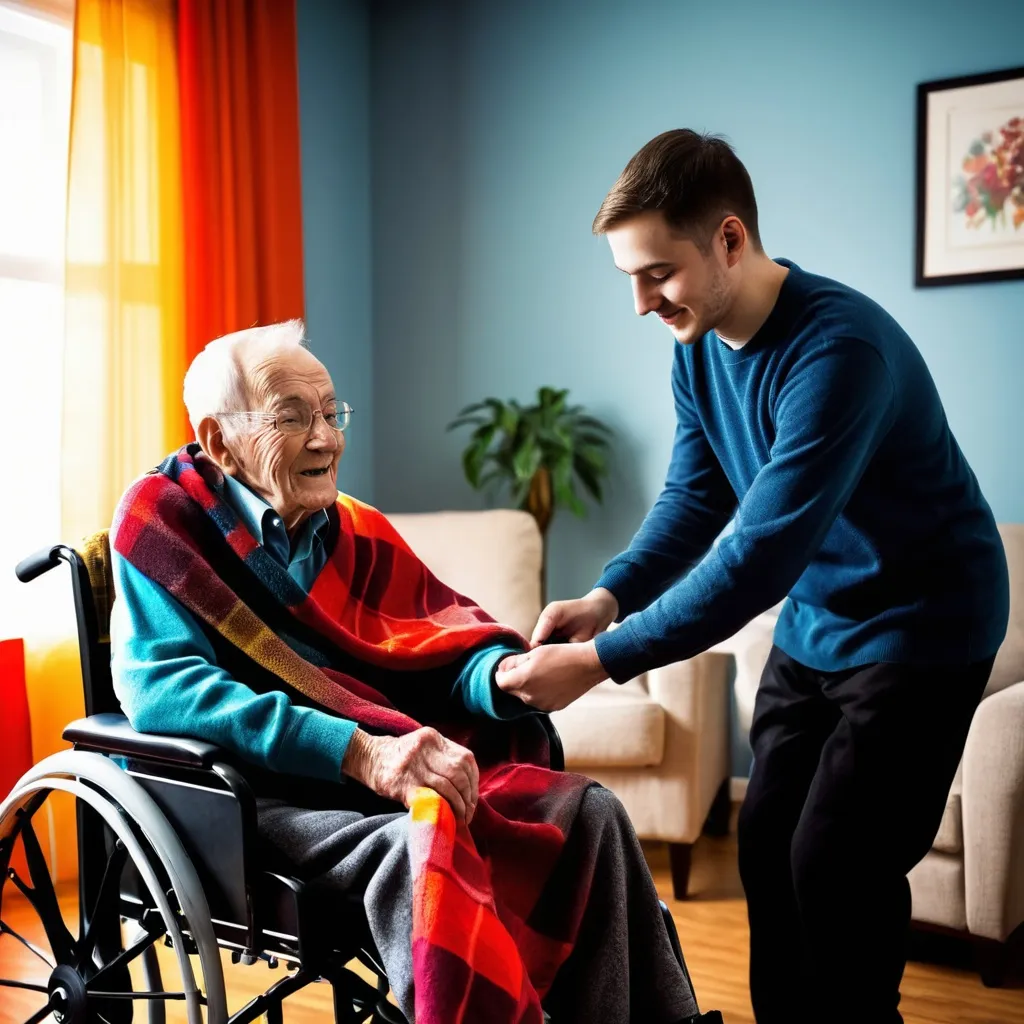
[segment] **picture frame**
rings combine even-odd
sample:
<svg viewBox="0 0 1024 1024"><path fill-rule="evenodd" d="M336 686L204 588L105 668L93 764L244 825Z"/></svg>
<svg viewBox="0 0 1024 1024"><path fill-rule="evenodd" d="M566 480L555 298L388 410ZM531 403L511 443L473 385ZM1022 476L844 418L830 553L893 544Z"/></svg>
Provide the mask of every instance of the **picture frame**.
<svg viewBox="0 0 1024 1024"><path fill-rule="evenodd" d="M1024 67L928 82L917 86L916 287L1024 279Z"/></svg>

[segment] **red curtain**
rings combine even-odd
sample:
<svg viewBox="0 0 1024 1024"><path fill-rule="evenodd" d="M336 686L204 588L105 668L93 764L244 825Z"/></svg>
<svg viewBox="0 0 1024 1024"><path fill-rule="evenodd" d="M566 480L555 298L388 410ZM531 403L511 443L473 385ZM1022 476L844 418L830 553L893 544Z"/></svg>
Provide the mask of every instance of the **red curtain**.
<svg viewBox="0 0 1024 1024"><path fill-rule="evenodd" d="M29 711L25 679L24 644L22 639L0 640L0 801L10 792L21 775L32 766L32 756Z"/></svg>
<svg viewBox="0 0 1024 1024"><path fill-rule="evenodd" d="M0 640L0 802L10 793L18 780L33 764L29 708L26 685L24 647L23 639ZM26 867L20 843L10 865L24 877Z"/></svg>
<svg viewBox="0 0 1024 1024"><path fill-rule="evenodd" d="M184 213L186 356L188 362L213 338L239 329L304 315L295 0L179 0L179 59Z"/></svg>

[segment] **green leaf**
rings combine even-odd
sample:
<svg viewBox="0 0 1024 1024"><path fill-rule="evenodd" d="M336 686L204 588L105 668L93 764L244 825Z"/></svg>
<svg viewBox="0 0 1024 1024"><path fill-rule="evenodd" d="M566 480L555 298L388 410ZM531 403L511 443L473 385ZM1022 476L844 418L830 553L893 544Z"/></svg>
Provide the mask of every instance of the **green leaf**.
<svg viewBox="0 0 1024 1024"><path fill-rule="evenodd" d="M606 449L598 448L594 446L584 445L577 448L574 453L574 458L587 464L596 475L605 475L607 471L606 461L605 457Z"/></svg>
<svg viewBox="0 0 1024 1024"><path fill-rule="evenodd" d="M587 461L578 457L574 462L574 470L585 488L597 502L602 502L603 498L599 475Z"/></svg>
<svg viewBox="0 0 1024 1024"><path fill-rule="evenodd" d="M529 484L540 465L541 457L541 450L530 436L515 453L513 460L513 467L517 480Z"/></svg>
<svg viewBox="0 0 1024 1024"><path fill-rule="evenodd" d="M502 407L501 415L496 419L501 430L512 438L517 432L519 428L521 415L521 411L517 403L511 402Z"/></svg>
<svg viewBox="0 0 1024 1024"><path fill-rule="evenodd" d="M574 446L578 449L588 448L597 451L603 452L608 450L610 446L608 439L605 436L586 433L577 435L574 441Z"/></svg>
<svg viewBox="0 0 1024 1024"><path fill-rule="evenodd" d="M605 423L589 415L577 417L576 421L580 429L600 432L610 436L614 432Z"/></svg>
<svg viewBox="0 0 1024 1024"><path fill-rule="evenodd" d="M485 424L489 422L478 416L460 416L447 425L446 430L450 431L466 425L476 425Z"/></svg>
<svg viewBox="0 0 1024 1024"><path fill-rule="evenodd" d="M552 467L552 485L557 501L561 504L566 505L571 504L573 491L572 484L572 454L566 454L558 459Z"/></svg>
<svg viewBox="0 0 1024 1024"><path fill-rule="evenodd" d="M491 423L484 423L475 430L472 435L473 442L482 443L485 447L489 447L497 428L495 424Z"/></svg>
<svg viewBox="0 0 1024 1024"><path fill-rule="evenodd" d="M461 417L477 413L484 409L486 406L486 402L477 402L464 407L457 415Z"/></svg>
<svg viewBox="0 0 1024 1024"><path fill-rule="evenodd" d="M475 488L479 488L480 475L488 454L487 450L488 444L477 441L468 446L463 453L463 464L464 472L468 482Z"/></svg>

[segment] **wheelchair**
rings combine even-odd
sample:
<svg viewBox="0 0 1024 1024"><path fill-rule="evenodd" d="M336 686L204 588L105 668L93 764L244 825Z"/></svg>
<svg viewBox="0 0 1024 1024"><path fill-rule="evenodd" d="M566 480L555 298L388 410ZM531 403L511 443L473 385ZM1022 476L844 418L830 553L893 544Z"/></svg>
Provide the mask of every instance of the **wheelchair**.
<svg viewBox="0 0 1024 1024"><path fill-rule="evenodd" d="M256 826L256 797L244 764L224 750L201 740L135 732L119 709L111 681L109 623L113 589L108 535L104 530L84 543L81 552L62 544L40 551L18 564L17 577L26 583L64 562L70 565L87 717L70 723L62 734L74 747L49 756L29 770L0 805L0 937L20 943L33 956L21 958L49 976L42 980L0 979L0 1004L6 991L34 992L47 1001L24 1024L37 1024L51 1016L61 1024L130 1024L136 1004L144 1004L150 1024L164 1024L171 1002L191 1024L247 1024L265 1014L268 1024L283 1024L283 1000L315 981L330 983L336 1024L405 1024L406 1018L388 998L390 983L369 931L361 896L326 908L323 895L308 883L260 863ZM34 824L36 814L54 791L75 797L78 851L77 936L65 921ZM284 966L281 978L232 1015L228 1013L221 950L229 951L232 964ZM40 921L49 952L3 923L3 895L8 884L21 892ZM173 991L164 990L157 945L166 945L182 984ZM547 733L556 771L565 767L560 741L546 714L536 720ZM686 970L672 916L662 902L663 918L679 964ZM20 838L28 880L10 864ZM144 987L135 990L129 968L134 962ZM716 1012L700 1019L721 1021Z"/></svg>

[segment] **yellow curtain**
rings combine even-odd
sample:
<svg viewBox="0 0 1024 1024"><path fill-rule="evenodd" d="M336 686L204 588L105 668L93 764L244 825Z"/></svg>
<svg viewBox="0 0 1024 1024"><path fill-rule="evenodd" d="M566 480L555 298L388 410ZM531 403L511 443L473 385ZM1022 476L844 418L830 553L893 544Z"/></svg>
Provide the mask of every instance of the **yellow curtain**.
<svg viewBox="0 0 1024 1024"><path fill-rule="evenodd" d="M174 0L76 0L74 62L68 192L66 271L66 342L64 367L62 465L62 540L74 544L93 531L109 526L116 502L130 482L183 442L184 309L180 139ZM60 737L65 722L82 713L81 676L69 607L54 612L54 636L26 638L26 679L32 719L33 755L36 761L64 745ZM51 828L51 849L63 851L55 872L64 879L73 875L74 823L71 806L61 807Z"/></svg>
<svg viewBox="0 0 1024 1024"><path fill-rule="evenodd" d="M180 136L174 0L77 0L67 228L67 322L63 427L62 504L63 537L72 541L109 524L115 504L130 482L183 442L184 308Z"/></svg>

